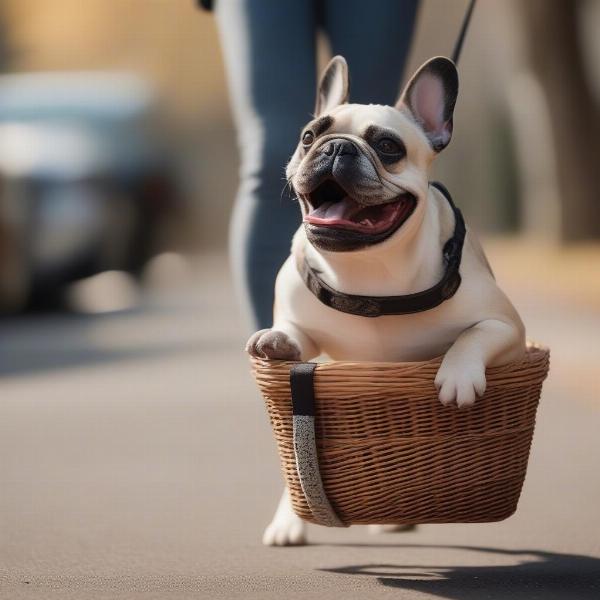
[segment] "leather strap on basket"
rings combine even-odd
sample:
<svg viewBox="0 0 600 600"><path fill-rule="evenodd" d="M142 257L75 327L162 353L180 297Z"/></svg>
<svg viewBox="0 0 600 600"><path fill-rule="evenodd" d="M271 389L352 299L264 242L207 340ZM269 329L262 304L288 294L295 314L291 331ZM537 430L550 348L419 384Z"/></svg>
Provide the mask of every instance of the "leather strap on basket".
<svg viewBox="0 0 600 600"><path fill-rule="evenodd" d="M319 466L315 432L314 372L317 365L313 363L297 363L290 370L290 381L293 415L293 444L298 477L308 506L316 522L322 525L333 527L347 527L339 518L332 507L323 487Z"/></svg>

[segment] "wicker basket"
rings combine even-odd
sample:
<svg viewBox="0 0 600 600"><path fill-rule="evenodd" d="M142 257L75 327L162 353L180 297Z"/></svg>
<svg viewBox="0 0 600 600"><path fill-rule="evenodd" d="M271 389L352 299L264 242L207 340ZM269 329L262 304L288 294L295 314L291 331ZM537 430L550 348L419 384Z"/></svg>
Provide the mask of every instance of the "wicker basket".
<svg viewBox="0 0 600 600"><path fill-rule="evenodd" d="M321 490L338 520L333 522L320 514L302 473L307 458L298 441L290 388L290 373L299 363L253 359L252 365L255 378L264 396L278 447L284 476L291 493L294 511L305 520L328 525L466 522L489 522L505 519L515 511L525 475L542 385L549 369L549 351L532 345L522 361L487 370L487 392L473 407L460 410L440 405L433 383L441 359L417 363L371 363L333 362L318 364L314 372L314 406L315 455L319 461L308 468L321 482Z"/></svg>

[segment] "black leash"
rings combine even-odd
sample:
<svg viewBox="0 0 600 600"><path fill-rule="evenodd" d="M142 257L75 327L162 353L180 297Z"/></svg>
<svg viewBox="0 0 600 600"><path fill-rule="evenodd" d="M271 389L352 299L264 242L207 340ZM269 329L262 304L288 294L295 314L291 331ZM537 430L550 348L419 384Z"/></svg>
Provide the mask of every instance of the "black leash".
<svg viewBox="0 0 600 600"><path fill-rule="evenodd" d="M470 0L468 7L463 19L462 25L451 56L452 61L456 64L458 63L470 21L476 0Z"/></svg>

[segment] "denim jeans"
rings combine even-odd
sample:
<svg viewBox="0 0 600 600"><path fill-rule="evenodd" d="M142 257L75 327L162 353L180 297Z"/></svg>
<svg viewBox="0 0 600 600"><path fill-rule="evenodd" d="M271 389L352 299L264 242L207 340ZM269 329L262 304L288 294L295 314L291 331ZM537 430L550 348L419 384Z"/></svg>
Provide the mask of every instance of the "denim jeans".
<svg viewBox="0 0 600 600"><path fill-rule="evenodd" d="M350 74L350 102L393 104L396 98L411 40L418 0L216 0L215 9L225 63L241 158L240 184L230 224L230 253L236 291L253 329L270 327L272 323L273 291L277 272L289 254L291 239L301 220L300 208L285 188L285 166L297 143L301 129L311 117L316 91L316 34L321 29L328 40L333 54L342 54L348 62Z"/></svg>

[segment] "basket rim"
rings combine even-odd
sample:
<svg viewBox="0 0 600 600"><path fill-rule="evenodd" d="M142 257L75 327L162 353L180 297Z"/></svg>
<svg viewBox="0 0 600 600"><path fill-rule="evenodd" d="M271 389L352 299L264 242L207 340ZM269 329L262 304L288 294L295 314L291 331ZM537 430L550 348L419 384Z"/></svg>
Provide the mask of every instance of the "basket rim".
<svg viewBox="0 0 600 600"><path fill-rule="evenodd" d="M443 355L424 361L407 361L401 362L385 361L331 361L317 362L316 371L323 373L329 371L350 370L354 372L359 371L366 373L373 371L380 373L386 371L397 373L401 370L416 372L420 370L439 366L443 359ZM490 367L485 371L489 373L501 373L512 370L521 366L549 361L550 351L549 347L528 340L524 356L517 360L501 365ZM283 369L288 370L294 365L302 361L289 361L285 360L250 357L252 365L255 370L276 370Z"/></svg>

